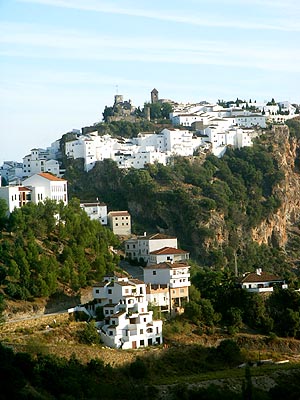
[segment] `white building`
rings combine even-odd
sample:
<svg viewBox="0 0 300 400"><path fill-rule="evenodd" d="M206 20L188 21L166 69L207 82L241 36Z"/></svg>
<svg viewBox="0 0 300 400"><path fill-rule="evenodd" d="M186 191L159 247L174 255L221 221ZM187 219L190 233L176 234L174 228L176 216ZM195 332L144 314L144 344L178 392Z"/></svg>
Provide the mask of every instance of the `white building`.
<svg viewBox="0 0 300 400"><path fill-rule="evenodd" d="M13 185L15 186L8 186L0 187L0 198L4 199L6 201L8 208L8 214L9 214L14 211L14 209L22 207L22 206L31 201L31 191L28 187L17 185Z"/></svg>
<svg viewBox="0 0 300 400"><path fill-rule="evenodd" d="M152 164L156 162L166 165L168 160L167 154L153 149L146 148L146 151L139 151L135 153L128 151L119 151L114 154L113 160L117 162L119 168L132 168L139 169L144 168L146 164Z"/></svg>
<svg viewBox="0 0 300 400"><path fill-rule="evenodd" d="M204 131L206 137L203 137L203 141L211 143L211 150L214 155L218 157L222 157L226 151L227 146L231 146L235 148L240 148L253 145L253 139L258 136L258 132L253 129L242 129L236 126L225 130L215 125L216 126L211 126L207 127Z"/></svg>
<svg viewBox="0 0 300 400"><path fill-rule="evenodd" d="M178 262L187 261L189 258L189 254L188 252L181 249L174 248L170 247L163 247L163 248L150 252L149 258L149 262L148 263L152 265L159 264L165 262L169 262L173 263L174 262Z"/></svg>
<svg viewBox="0 0 300 400"><path fill-rule="evenodd" d="M32 149L30 154L26 155L23 159L23 177L29 177L32 175L42 172L48 172L57 176L60 174L59 164L57 160L49 159L49 150L40 149Z"/></svg>
<svg viewBox="0 0 300 400"><path fill-rule="evenodd" d="M185 263L181 262L176 263L166 262L165 262L154 265L149 265L144 268L144 281L147 285L147 298L150 303L162 307L162 311L177 312L181 312L183 307L184 303L189 301L190 274L189 270L190 266ZM167 300L169 304L166 304Z"/></svg>
<svg viewBox="0 0 300 400"><path fill-rule="evenodd" d="M4 161L2 166L0 168L0 174L1 178L4 178L7 183L20 183L23 176L23 164L15 161Z"/></svg>
<svg viewBox="0 0 300 400"><path fill-rule="evenodd" d="M273 274L263 272L261 268L257 268L255 273L246 273L240 280L241 287L245 289L250 292L262 293L263 292L273 292L275 286L284 289L288 288L283 279Z"/></svg>
<svg viewBox="0 0 300 400"><path fill-rule="evenodd" d="M138 260L142 259L144 262L148 263L150 259L150 254L155 251L161 249L165 247L169 247L177 249L178 245L177 242L177 238L159 233L147 235L146 235L135 238L130 239L125 241L125 254L127 258L134 260Z"/></svg>
<svg viewBox="0 0 300 400"><path fill-rule="evenodd" d="M161 131L161 134L164 138L165 147L165 151L170 153L174 155L185 156L189 156L193 155L194 151L201 145L202 140L198 137L194 137L193 132L187 130L171 129L166 128Z"/></svg>
<svg viewBox="0 0 300 400"><path fill-rule="evenodd" d="M144 282L124 276L115 275L104 277L104 281L93 286L93 305L88 310L91 315L95 315L96 308L102 307L104 318L98 325L101 338L105 345L113 348L134 349L162 343L162 320L153 320L153 312L148 310L148 302L146 298L146 286ZM81 309L80 306L69 311L77 311Z"/></svg>
<svg viewBox="0 0 300 400"><path fill-rule="evenodd" d="M91 220L95 220L99 221L102 225L107 225L107 205L104 203L97 202L93 203L85 202L86 203L81 203L80 206L87 214Z"/></svg>
<svg viewBox="0 0 300 400"><path fill-rule="evenodd" d="M65 205L68 203L67 188L67 180L57 177L49 173L38 173L24 180L23 183L24 186L28 186L31 190L32 194L31 198L33 203L37 203L43 201L47 198L58 202L62 201Z"/></svg>
<svg viewBox="0 0 300 400"><path fill-rule="evenodd" d="M260 128L266 128L266 117L265 115L257 114L250 114L248 115L244 115L229 117L232 121L232 125L236 125L247 128L259 127Z"/></svg>
<svg viewBox="0 0 300 400"><path fill-rule="evenodd" d="M80 158L84 159L85 170L88 171L94 167L96 161L102 161L109 158L113 159L113 154L118 148L118 139L113 138L109 135L99 136L97 131L91 132L85 135L80 135L77 139L66 142L65 147L65 153L67 157L76 159Z"/></svg>

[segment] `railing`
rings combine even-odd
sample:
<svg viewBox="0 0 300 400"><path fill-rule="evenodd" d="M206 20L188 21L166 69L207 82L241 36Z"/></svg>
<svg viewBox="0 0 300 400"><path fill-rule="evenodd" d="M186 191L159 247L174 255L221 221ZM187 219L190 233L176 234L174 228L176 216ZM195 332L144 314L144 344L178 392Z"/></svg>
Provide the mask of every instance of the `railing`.
<svg viewBox="0 0 300 400"><path fill-rule="evenodd" d="M181 282L177 281L174 283L170 283L170 288L179 288L188 287L192 284L191 283L190 281L185 282Z"/></svg>
<svg viewBox="0 0 300 400"><path fill-rule="evenodd" d="M259 288L248 288L246 289L250 292L273 292L273 287L263 287Z"/></svg>

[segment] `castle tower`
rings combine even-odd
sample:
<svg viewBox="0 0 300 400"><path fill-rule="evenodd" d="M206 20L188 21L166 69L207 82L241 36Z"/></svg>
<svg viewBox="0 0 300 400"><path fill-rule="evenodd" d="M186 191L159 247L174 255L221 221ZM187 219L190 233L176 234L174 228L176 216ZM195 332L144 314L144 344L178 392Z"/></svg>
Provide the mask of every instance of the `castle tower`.
<svg viewBox="0 0 300 400"><path fill-rule="evenodd" d="M154 88L151 92L151 103L157 103L158 101L158 93L157 89Z"/></svg>
<svg viewBox="0 0 300 400"><path fill-rule="evenodd" d="M123 95L116 94L114 98L115 98L114 105L116 105L120 103L123 103Z"/></svg>

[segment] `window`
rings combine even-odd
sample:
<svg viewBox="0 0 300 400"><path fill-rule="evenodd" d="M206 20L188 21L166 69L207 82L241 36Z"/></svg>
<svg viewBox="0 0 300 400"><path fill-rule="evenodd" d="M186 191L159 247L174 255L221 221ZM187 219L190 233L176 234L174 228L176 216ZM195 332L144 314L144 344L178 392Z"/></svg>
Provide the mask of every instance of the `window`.
<svg viewBox="0 0 300 400"><path fill-rule="evenodd" d="M108 310L105 310L105 314L107 315L109 313Z"/></svg>
<svg viewBox="0 0 300 400"><path fill-rule="evenodd" d="M140 346L144 346L144 340L140 340Z"/></svg>
<svg viewBox="0 0 300 400"><path fill-rule="evenodd" d="M108 289L108 294L112 294L112 289Z"/></svg>
<svg viewBox="0 0 300 400"><path fill-rule="evenodd" d="M146 322L146 318L143 318L143 322Z"/></svg>
<svg viewBox="0 0 300 400"><path fill-rule="evenodd" d="M143 334L143 329L140 329L140 334Z"/></svg>
<svg viewBox="0 0 300 400"><path fill-rule="evenodd" d="M155 270L152 272L154 276L155 274L156 276L156 271Z"/></svg>
<svg viewBox="0 0 300 400"><path fill-rule="evenodd" d="M180 293L184 293L185 290L184 289L180 289Z"/></svg>
<svg viewBox="0 0 300 400"><path fill-rule="evenodd" d="M113 336L113 331L109 331L109 335L112 336Z"/></svg>
<svg viewBox="0 0 300 400"><path fill-rule="evenodd" d="M99 289L96 289L95 291L98 295L99 293Z"/></svg>

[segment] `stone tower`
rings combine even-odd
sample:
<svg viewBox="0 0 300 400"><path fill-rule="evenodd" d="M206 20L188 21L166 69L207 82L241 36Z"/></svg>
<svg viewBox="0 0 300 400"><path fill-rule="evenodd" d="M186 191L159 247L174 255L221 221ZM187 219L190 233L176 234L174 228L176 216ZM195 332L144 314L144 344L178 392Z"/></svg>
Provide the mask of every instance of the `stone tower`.
<svg viewBox="0 0 300 400"><path fill-rule="evenodd" d="M158 101L158 93L157 89L154 88L151 92L151 103L157 103Z"/></svg>

